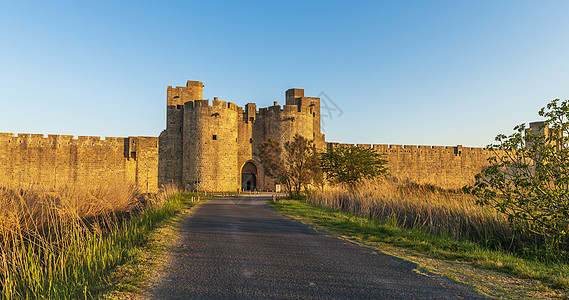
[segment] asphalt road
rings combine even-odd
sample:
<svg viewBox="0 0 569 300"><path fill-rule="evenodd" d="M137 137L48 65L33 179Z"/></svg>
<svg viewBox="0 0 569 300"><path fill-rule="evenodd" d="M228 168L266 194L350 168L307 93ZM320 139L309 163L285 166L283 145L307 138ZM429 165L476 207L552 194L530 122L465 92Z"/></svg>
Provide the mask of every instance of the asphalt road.
<svg viewBox="0 0 569 300"><path fill-rule="evenodd" d="M183 225L177 244L170 249L168 262L146 293L145 298L156 299L485 299L470 288L437 276L428 276L418 273L415 264L362 247L329 235L316 232L308 226L275 213L260 198L252 199L226 199L212 200L197 207Z"/></svg>

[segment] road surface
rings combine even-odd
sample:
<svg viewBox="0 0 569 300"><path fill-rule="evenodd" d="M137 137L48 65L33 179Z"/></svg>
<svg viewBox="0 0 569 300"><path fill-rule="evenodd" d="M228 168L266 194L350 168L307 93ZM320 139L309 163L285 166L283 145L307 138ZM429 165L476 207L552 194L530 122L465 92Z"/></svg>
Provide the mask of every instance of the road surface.
<svg viewBox="0 0 569 300"><path fill-rule="evenodd" d="M169 259L146 293L144 298L155 299L487 299L475 293L470 287L455 283L445 278L418 273L415 264L362 247L330 235L319 233L304 224L280 215L271 210L260 197L246 199L216 199L197 206L182 226L177 243L168 250Z"/></svg>

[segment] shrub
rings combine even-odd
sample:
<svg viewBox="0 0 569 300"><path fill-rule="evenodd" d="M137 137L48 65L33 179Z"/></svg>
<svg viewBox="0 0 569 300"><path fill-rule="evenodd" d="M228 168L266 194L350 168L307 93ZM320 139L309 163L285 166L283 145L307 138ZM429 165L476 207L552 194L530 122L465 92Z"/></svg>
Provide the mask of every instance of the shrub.
<svg viewBox="0 0 569 300"><path fill-rule="evenodd" d="M548 253L553 255L566 254L569 248L569 101L556 99L540 110L538 114L547 120L540 128L530 129L523 124L515 127L515 133L508 136L501 134L496 137L497 144L487 146L497 155L489 159L490 165L476 176L476 182L472 192L477 196L480 205L493 207L507 216L508 221L516 231L533 237L530 251Z"/></svg>

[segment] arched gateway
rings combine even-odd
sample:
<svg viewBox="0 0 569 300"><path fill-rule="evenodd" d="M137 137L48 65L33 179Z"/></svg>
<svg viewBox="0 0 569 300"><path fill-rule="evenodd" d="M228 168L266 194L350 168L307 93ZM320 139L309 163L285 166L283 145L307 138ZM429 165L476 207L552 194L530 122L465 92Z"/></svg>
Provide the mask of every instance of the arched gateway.
<svg viewBox="0 0 569 300"><path fill-rule="evenodd" d="M251 162L247 162L243 167L242 169L241 176L242 190L245 191L252 191L256 189L257 187L257 179L258 177L257 168L255 164Z"/></svg>

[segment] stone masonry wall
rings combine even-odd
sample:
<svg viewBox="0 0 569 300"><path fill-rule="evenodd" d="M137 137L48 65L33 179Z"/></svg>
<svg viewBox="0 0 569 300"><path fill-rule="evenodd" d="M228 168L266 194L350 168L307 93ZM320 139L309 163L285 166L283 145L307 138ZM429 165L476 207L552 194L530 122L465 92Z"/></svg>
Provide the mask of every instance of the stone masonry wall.
<svg viewBox="0 0 569 300"><path fill-rule="evenodd" d="M167 128L157 137L101 138L95 137L56 135L20 134L0 133L0 185L40 183L50 187L74 184L89 184L93 185L122 180L133 182L146 192L156 192L161 184L173 183L182 188L197 188L210 191L235 191L241 187L241 167L250 160L258 167L257 187L268 190L274 189L275 180L264 173L257 156L257 148L263 141L272 140L283 144L291 139L297 133L316 142L319 151L339 143L326 143L320 127L320 98L305 97L303 89L288 89L285 94L286 104L281 107L276 101L273 106L258 109L254 103L248 103L244 109L234 104L214 99L210 105L208 100L203 100L203 83L198 81L188 81L185 87L167 87ZM360 144L361 147L369 147L384 155L387 160L391 175L399 179L446 188L458 188L474 183L474 177L487 163L487 158L494 154L483 148L428 146L377 145Z"/></svg>
<svg viewBox="0 0 569 300"><path fill-rule="evenodd" d="M158 179L158 185L174 184L180 187L182 186L183 145L183 108L176 106L167 106L167 125L165 130L159 135L159 156Z"/></svg>
<svg viewBox="0 0 569 300"><path fill-rule="evenodd" d="M68 135L49 135L45 137L40 134L24 134L0 133L0 185L23 185L37 183L50 187L58 187L77 184L86 185L98 185L123 180L137 184L143 192L157 192L158 139L154 137L136 137L122 138L108 137L103 140L99 137L93 137L81 136L76 139Z"/></svg>
<svg viewBox="0 0 569 300"><path fill-rule="evenodd" d="M167 86L167 120L166 129L159 135L159 153L158 176L158 182L159 186L167 184L174 184L180 187L184 187L183 179L184 151L184 138L183 134L184 130L184 103L203 99L203 83L198 81L187 81L186 87L177 87Z"/></svg>
<svg viewBox="0 0 569 300"><path fill-rule="evenodd" d="M186 188L195 188L208 191L235 191L239 188L240 172L238 165L238 148L237 144L238 136L238 108L235 104L213 99L211 107L208 100L197 100L193 102L186 102L184 108L183 147L184 151L183 172L183 183Z"/></svg>
<svg viewBox="0 0 569 300"><path fill-rule="evenodd" d="M298 134L312 140L315 136L314 131L313 112L311 107L298 104L283 105L282 107L275 102L275 105L265 108L259 109L253 129L253 151L254 157L261 142L270 140L277 141L282 145L287 141L291 141L295 134ZM274 179L263 174L261 178L260 187L263 189L270 190L274 189L275 183ZM322 136L318 131L319 136ZM299 89L293 90L298 91Z"/></svg>
<svg viewBox="0 0 569 300"><path fill-rule="evenodd" d="M253 126L255 122L255 109L254 105L250 108L253 112L251 118L253 119L248 119L249 114L244 111L240 106L238 109L238 119L237 126L238 124L237 145L238 149L237 158L237 163L240 170L245 163L251 159L253 151ZM246 104L249 106L252 104Z"/></svg>
<svg viewBox="0 0 569 300"><path fill-rule="evenodd" d="M484 148L476 148L457 146L452 147L438 146L391 145L379 144L359 144L356 146L363 147L372 148L377 152L383 154L388 163L388 167L391 175L402 181L408 180L420 184L428 184L448 189L457 189L474 183L474 176L482 170L488 163L487 159L495 154L492 151ZM336 143L328 143L328 147L333 147L342 144Z"/></svg>

